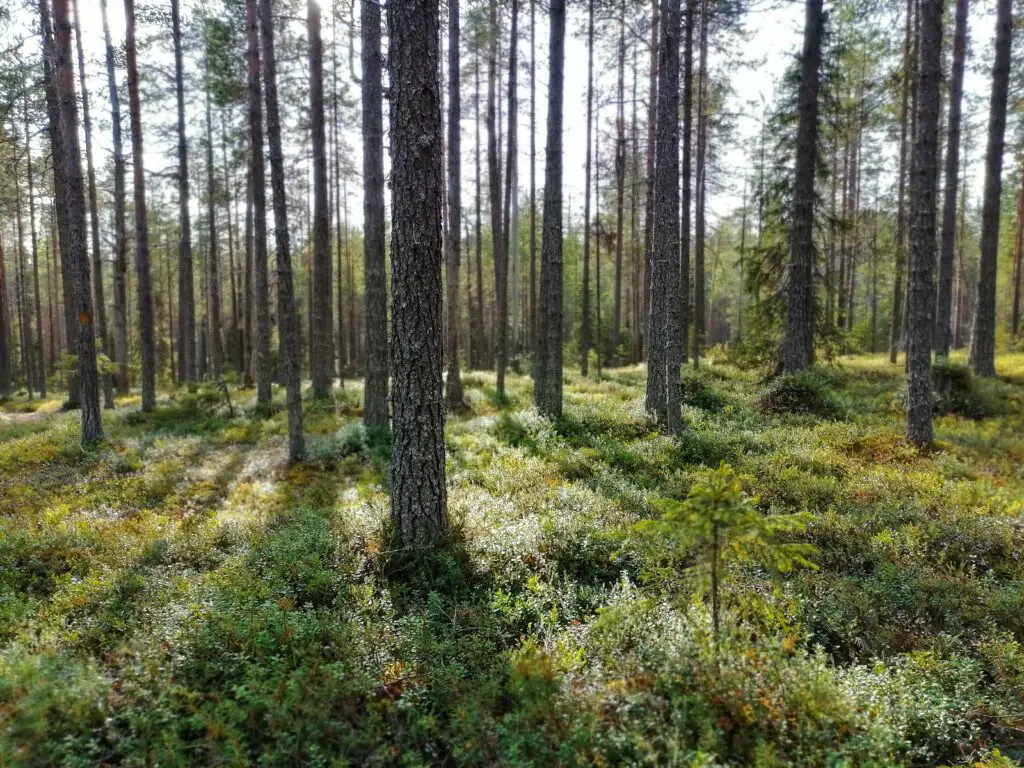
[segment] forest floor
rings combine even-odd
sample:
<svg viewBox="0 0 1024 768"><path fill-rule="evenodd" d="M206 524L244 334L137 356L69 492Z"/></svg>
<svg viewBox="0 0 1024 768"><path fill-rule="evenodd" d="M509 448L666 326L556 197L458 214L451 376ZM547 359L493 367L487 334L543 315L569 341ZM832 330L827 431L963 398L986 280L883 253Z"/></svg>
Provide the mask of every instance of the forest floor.
<svg viewBox="0 0 1024 768"><path fill-rule="evenodd" d="M799 381L767 389L757 373L719 362L684 375L684 436L664 437L643 413L644 371L620 368L589 379L567 372L565 418L544 422L531 407L531 380L511 375L508 402L499 406L491 373L465 375L469 411L447 425L449 504L458 544L404 574L387 570L387 445L370 443L360 426L360 385L349 380L330 407L308 403L309 460L291 468L285 462L284 413L262 420L251 409L251 392L233 393L239 412L231 419L215 393L165 395L155 413L143 417L131 399L105 415L106 441L93 452L78 448L76 414L58 412L58 401L5 403L5 414L39 412L40 417L0 419L0 765L589 765L770 766L1013 765L1024 758L1024 353L1000 357L998 381L973 382L944 402L933 450L921 452L905 443L899 400L903 371L878 357L844 358ZM759 544L722 534L730 554L721 578L722 627L715 642L699 538L646 535L635 523L662 516L723 461L737 468L759 514L810 513L779 540L813 545L812 566L768 567Z"/></svg>

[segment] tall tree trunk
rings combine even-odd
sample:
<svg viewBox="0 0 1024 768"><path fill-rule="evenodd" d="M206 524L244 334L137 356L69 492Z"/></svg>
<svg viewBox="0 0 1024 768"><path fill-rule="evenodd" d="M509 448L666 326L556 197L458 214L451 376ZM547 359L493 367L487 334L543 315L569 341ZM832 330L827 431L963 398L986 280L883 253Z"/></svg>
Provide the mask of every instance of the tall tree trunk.
<svg viewBox="0 0 1024 768"><path fill-rule="evenodd" d="M28 303L25 270L23 209L21 198L21 188L17 162L15 159L13 184L15 191L16 245L15 252L16 265L15 282L15 292L17 307L22 365L28 397L32 400L35 380L31 350L32 331L30 318L31 312ZM11 136L17 136L16 127L12 119Z"/></svg>
<svg viewBox="0 0 1024 768"><path fill-rule="evenodd" d="M81 31L79 4L81 0L77 0L73 4L79 83L81 91L82 117L86 149L88 206L91 238L92 271L96 324L96 335L101 351L109 355L114 355L107 325L99 231L99 222L92 145L92 130ZM112 376L108 373L102 376L104 407L110 409L114 408Z"/></svg>
<svg viewBox="0 0 1024 768"><path fill-rule="evenodd" d="M60 287L63 300L63 334L64 347L71 353L78 349L77 333L78 319L75 315L74 281L71 274L74 268L70 249L69 212L66 205L58 205L56 201L64 201L66 194L64 143L60 133L61 109L55 81L56 56L53 30L50 13L49 0L39 0L43 59L43 84L47 107L47 124L51 147L51 158L54 201L52 208L56 226L55 247L59 247L60 265ZM80 389L75 373L68 378L68 396L65 406L69 409L79 408L80 402Z"/></svg>
<svg viewBox="0 0 1024 768"><path fill-rule="evenodd" d="M681 364L687 361L691 312L690 294L691 290L691 211L693 178L692 159L693 127L693 35L696 0L685 0L685 10L683 14L682 109L682 161L681 174L682 180L680 242L680 287L678 299L680 303L680 328ZM655 211L657 205L652 193L651 206ZM658 177L655 169L654 181ZM654 214L652 209L652 223Z"/></svg>
<svg viewBox="0 0 1024 768"><path fill-rule="evenodd" d="M513 212L514 202L518 195L517 142L518 110L517 90L518 72L517 54L518 46L518 0L512 0L509 57L506 167L504 181L502 229L502 254L504 262L502 284L497 291L501 317L499 329L498 391L504 394L504 374L509 358L509 255L512 240L518 238L518 231L513 228ZM513 294L512 303L518 300Z"/></svg>
<svg viewBox="0 0 1024 768"><path fill-rule="evenodd" d="M814 361L813 231L814 217L814 182L817 147L819 73L821 64L822 14L822 0L807 0L798 107L799 117L793 197L793 216L785 327L785 332L780 351L780 367L785 372L794 372L809 367Z"/></svg>
<svg viewBox="0 0 1024 768"><path fill-rule="evenodd" d="M1017 229L1015 241L1011 287L1012 296L1011 303L1011 338L1016 339L1020 326L1021 304L1021 284L1022 260L1024 260L1024 170L1022 169L1018 199ZM1020 165L1024 168L1024 159Z"/></svg>
<svg viewBox="0 0 1024 768"><path fill-rule="evenodd" d="M500 119L497 113L498 40L499 36L497 0L489 0L489 32L487 102L485 122L487 129L487 154L490 214L492 235L492 249L494 265L496 306L495 313L495 360L497 371L497 387L499 397L504 397L504 378L507 359L507 264L505 256L506 239L503 227L502 180L500 166L498 130Z"/></svg>
<svg viewBox="0 0 1024 768"><path fill-rule="evenodd" d="M616 239L612 335L607 356L610 365L617 365L620 361L622 302L622 260L624 236L624 209L626 160L627 148L625 128L625 7L624 0L619 1L619 28L617 88L615 171L616 177Z"/></svg>
<svg viewBox="0 0 1024 768"><path fill-rule="evenodd" d="M459 366L460 284L461 232L461 138L460 41L459 0L449 0L448 9L449 54L448 59L448 141L447 152L448 174L448 207L449 231L447 261L447 279L448 313L446 401L448 409L452 411L464 408L465 404Z"/></svg>
<svg viewBox="0 0 1024 768"><path fill-rule="evenodd" d="M307 23L309 58L310 108L310 123L312 138L313 182L313 260L312 277L313 289L311 312L310 364L313 396L321 399L330 397L334 354L332 292L332 266L330 242L330 216L328 196L325 118L323 76L323 44L321 36L321 18L318 0L307 0Z"/></svg>
<svg viewBox="0 0 1024 768"><path fill-rule="evenodd" d="M945 181L936 314L935 351L938 356L947 357L950 349L952 330L951 324L957 193L959 164L961 107L966 47L968 0L956 0L956 7L952 74L951 78L945 168Z"/></svg>
<svg viewBox="0 0 1024 768"><path fill-rule="evenodd" d="M472 315L475 319L475 335L476 361L471 365L475 368L485 367L488 357L485 338L483 298L482 235L482 214L481 133L480 105L481 99L479 46L474 46L475 50L474 74L475 86L474 108L475 114L475 221L476 303Z"/></svg>
<svg viewBox="0 0 1024 768"><path fill-rule="evenodd" d="M364 422L368 428L386 430L388 425L388 388L389 368L385 250L382 90L381 7L375 3L363 0L361 7L362 61L362 108L364 203L364 259L365 281L366 375L364 391Z"/></svg>
<svg viewBox="0 0 1024 768"><path fill-rule="evenodd" d="M175 90L177 110L177 143L178 165L177 177L179 213L178 275L179 297L179 319L178 324L179 344L178 379L183 382L195 382L197 376L196 329L193 267L192 260L188 151L185 118L183 57L179 5L179 0L171 0L172 33L175 65Z"/></svg>
<svg viewBox="0 0 1024 768"><path fill-rule="evenodd" d="M650 318L653 235L653 228L655 201L654 193L655 177L655 156L657 113L658 48L660 32L659 0L651 0L651 25L648 96L645 193L643 311L644 357L646 360L649 342L646 336ZM683 168L685 193L684 200L688 200L687 182L685 178L688 161ZM693 0L688 0L687 5L688 20ZM685 306L681 311L685 329ZM684 227L688 233L688 212ZM684 95L688 87L689 77L684 85ZM688 282L684 277L684 289ZM684 242L682 248L688 245Z"/></svg>
<svg viewBox="0 0 1024 768"><path fill-rule="evenodd" d="M908 387L906 412L908 440L918 445L929 445L932 441L932 386L931 359L933 324L935 242L936 238L936 185L938 161L938 130L941 74L942 16L942 0L920 0L920 36L919 41L917 138L914 147L914 192L912 196L910 267L908 285L907 349Z"/></svg>
<svg viewBox="0 0 1024 768"><path fill-rule="evenodd" d="M217 228L216 203L218 194L214 161L212 117L209 88L207 85L206 92L207 154L208 210L209 230L207 277L209 300L209 344L212 374L217 381L223 376L224 346L222 331L222 320L219 263L218 232Z"/></svg>
<svg viewBox="0 0 1024 768"><path fill-rule="evenodd" d="M272 375L270 353L271 330L270 323L268 257L263 126L263 115L261 85L260 33L256 0L246 0L248 60L248 112L250 140L250 165L249 169L252 201L252 298L254 321L252 344L252 364L257 386L257 404L264 410L269 410L272 400Z"/></svg>
<svg viewBox="0 0 1024 768"><path fill-rule="evenodd" d="M100 1L104 34L108 90L111 110L114 174L114 256L113 273L114 327L114 350L117 367L115 376L118 392L123 395L128 392L128 361L127 258L125 189L126 185L126 175L121 128L121 116L115 65L115 56L108 23L106 0Z"/></svg>
<svg viewBox="0 0 1024 768"><path fill-rule="evenodd" d="M259 0L258 12L261 35L264 94L266 103L266 123L272 185L276 252L279 338L279 358L287 392L289 461L300 461L305 455L301 385L301 346L295 297L285 187L285 179L276 78L276 59L271 0ZM323 109L321 86L319 114L314 110L311 119L314 125L319 121L321 134L319 152L314 162L314 171L319 165L318 210L325 220L318 222L315 248L322 248L325 253L319 255L328 260L328 274L322 287L330 298L329 250L326 214L326 172L323 143ZM319 47L319 7L314 0L310 0L308 7L309 13L311 78L323 76L314 63L314 47ZM328 360L333 348L331 336L332 318L328 302L327 313L317 319L326 325ZM260 196L264 185L257 183L256 205L257 239L260 235ZM263 179L262 160L259 168L254 169L254 180ZM263 213L263 235L265 239L266 223ZM318 100L314 92L313 101ZM322 63L322 49L319 55Z"/></svg>
<svg viewBox="0 0 1024 768"><path fill-rule="evenodd" d="M1001 178L1010 72L1013 16L1010 0L997 0L997 19L995 41L995 60L992 72L992 84L982 217L977 301L970 353L970 365L978 376L995 377L995 344L996 280L1002 182Z"/></svg>
<svg viewBox="0 0 1024 768"><path fill-rule="evenodd" d="M581 353L581 374L587 377L589 370L589 356L591 343L590 314L590 260L591 238L591 181L592 159L594 31L594 0L588 0L587 44L588 48L587 81L586 146L584 210L584 232L582 278L582 296L581 300L582 314L580 343Z"/></svg>
<svg viewBox="0 0 1024 768"><path fill-rule="evenodd" d="M31 246L34 289L34 304L38 346L35 353L35 363L38 373L38 384L41 398L47 398L47 373L44 356L42 309L39 274L39 248L36 225L35 194L33 165L31 145L31 132L28 108L28 100L27 95L23 105L23 113L25 132L26 157Z"/></svg>
<svg viewBox="0 0 1024 768"><path fill-rule="evenodd" d="M708 0L701 0L700 22L697 127L695 210L694 277L694 296L693 319L694 330L693 349L693 362L696 368L699 364L705 345L707 311L705 298L706 286L705 266L706 212L706 186L708 134L708 63L709 5Z"/></svg>
<svg viewBox="0 0 1024 768"><path fill-rule="evenodd" d="M345 333L346 331L344 297L344 265L343 258L347 246L348 234L347 230L342 235L341 198L341 158L342 150L340 145L339 98L338 90L339 76L337 45L332 50L332 130L333 158L333 201L335 224L335 247L337 263L337 361L339 387L344 389L344 379L348 364L346 353ZM332 38L337 40L337 13L332 15ZM345 205L347 218L347 194Z"/></svg>
<svg viewBox="0 0 1024 768"><path fill-rule="evenodd" d="M549 78L543 214L541 291L538 321L538 347L535 366L535 402L541 414L549 418L559 418L562 412L563 342L563 247L562 224L562 150L565 30L566 17L565 0L550 0Z"/></svg>
<svg viewBox="0 0 1024 768"><path fill-rule="evenodd" d="M442 332L442 243L441 232L443 176L440 84L436 74L439 51L438 0L391 0L388 5L389 61L390 65L393 215L392 276L393 313L394 433L391 467L391 512L399 547L409 549L432 546L448 536L450 529L446 505Z"/></svg>
<svg viewBox="0 0 1024 768"><path fill-rule="evenodd" d="M530 44L531 48L530 59L530 170L529 176L530 192L530 223L530 241L529 256L530 262L528 320L529 336L529 345L531 353L535 353L537 347L536 326L537 307L536 232L536 60L536 0L530 0Z"/></svg>
<svg viewBox="0 0 1024 768"><path fill-rule="evenodd" d="M230 350L234 357L236 371L240 374L244 374L245 367L244 348L244 338L241 319L236 258L235 235L236 230L234 216L235 207L234 186L234 176L229 163L227 147L226 122L222 111L221 116L221 145L224 169L226 216L226 224L228 232L228 244L231 304L231 322L230 326L231 340Z"/></svg>
<svg viewBox="0 0 1024 768"><path fill-rule="evenodd" d="M893 303L889 342L889 359L891 363L896 363L903 320L903 306L904 298L903 284L906 268L906 239L905 198L907 155L908 157L907 137L910 120L909 104L911 87L911 60L913 0L907 0L905 20L903 55L899 158L896 231L895 236L896 261L894 271Z"/></svg>
<svg viewBox="0 0 1024 768"><path fill-rule="evenodd" d="M64 196L61 202L65 206L68 223L70 274L74 304L72 308L78 324L76 353L81 410L81 442L87 446L99 442L103 436L100 406L100 391L92 313L91 287L87 252L84 187L79 157L77 102L71 53L71 25L68 13L68 0L54 0L53 8L54 30L54 82L59 111L59 135L63 145L61 154L64 165Z"/></svg>
<svg viewBox="0 0 1024 768"><path fill-rule="evenodd" d="M126 40L125 44L129 93L133 167L135 222L137 300L139 319L139 338L141 357L141 381L142 411L147 412L153 410L156 401L155 376L155 341L152 286L150 268L150 253L145 182L143 136L141 121L141 104L137 58L135 14L134 0L125 0L126 30ZM179 161L182 151L179 147ZM185 210L187 222L187 204Z"/></svg>
<svg viewBox="0 0 1024 768"><path fill-rule="evenodd" d="M648 378L645 405L671 435L681 431L681 404L680 371L683 343L680 326L680 304L679 297L680 271L678 257L680 250L679 144L680 0L662 0L657 111L654 212L650 319L648 333Z"/></svg>
<svg viewBox="0 0 1024 768"><path fill-rule="evenodd" d="M631 141L630 208L630 346L629 363L635 363L642 359L642 336L641 329L642 303L640 289L642 280L643 262L640 250L638 219L638 199L637 188L640 182L638 124L638 66L636 49L634 47L632 66L632 103L630 137Z"/></svg>
<svg viewBox="0 0 1024 768"><path fill-rule="evenodd" d="M254 302L255 290L253 282L254 274L254 214L251 159L246 174L246 205L244 265L244 359L245 363L244 376L246 386L251 387L254 382L255 336L255 317Z"/></svg>
<svg viewBox="0 0 1024 768"><path fill-rule="evenodd" d="M8 303L8 289L5 260L3 251L2 234L0 232L0 397L5 398L9 397L13 388L13 380L10 325Z"/></svg>

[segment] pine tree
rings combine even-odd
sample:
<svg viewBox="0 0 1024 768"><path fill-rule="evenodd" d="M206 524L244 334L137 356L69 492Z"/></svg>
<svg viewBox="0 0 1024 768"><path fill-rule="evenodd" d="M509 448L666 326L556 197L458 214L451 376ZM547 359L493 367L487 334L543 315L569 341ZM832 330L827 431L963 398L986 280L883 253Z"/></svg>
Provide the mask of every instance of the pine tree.
<svg viewBox="0 0 1024 768"><path fill-rule="evenodd" d="M917 84L917 134L914 146L910 252L907 313L907 353L908 385L906 410L908 440L918 445L929 445L932 441L932 384L931 361L934 315L934 274L936 231L936 186L938 158L938 129L941 74L942 0L920 0L920 42Z"/></svg>
<svg viewBox="0 0 1024 768"><path fill-rule="evenodd" d="M540 413L549 418L559 418L562 412L563 301L562 162L562 145L565 37L565 0L551 0L549 15L550 39L549 43L548 116L545 161L542 243L542 260L537 347L535 363L535 401Z"/></svg>
<svg viewBox="0 0 1024 768"><path fill-rule="evenodd" d="M969 359L972 370L979 376L995 377L995 333L997 253L998 254L1004 142L1010 75L1013 16L1010 0L997 0L997 17L995 41L995 60L993 68L985 174L977 299Z"/></svg>
<svg viewBox="0 0 1024 768"><path fill-rule="evenodd" d="M807 0L798 106L799 118L794 186L790 264L788 277L785 331L780 352L780 366L783 372L794 372L808 367L814 362L814 318L813 275L814 245L813 241L815 164L817 154L818 104L823 20L821 0Z"/></svg>
<svg viewBox="0 0 1024 768"><path fill-rule="evenodd" d="M156 397L155 383L156 375L155 331L154 324L152 283L151 278L149 232L147 214L140 88L137 58L135 10L134 0L125 0L126 32L125 46L127 67L132 145L135 222L137 302L139 321L139 340L141 356L141 407L144 412L150 411L155 407Z"/></svg>
<svg viewBox="0 0 1024 768"><path fill-rule="evenodd" d="M84 185L79 157L77 102L71 53L71 25L68 12L68 0L53 0L54 41L54 86L59 108L59 139L63 144L61 156L64 167L64 198L60 201L65 207L68 220L68 246L71 270L68 276L72 283L73 308L78 323L76 352L78 359L77 371L80 390L81 442L85 447L99 442L103 436L94 327L92 321L92 292L87 251Z"/></svg>
<svg viewBox="0 0 1024 768"><path fill-rule="evenodd" d="M391 115L393 219L392 263L392 359L394 378L394 433L391 466L391 513L399 548L416 549L435 545L449 535L445 474L444 401L442 386L442 200L443 178L440 86L436 66L439 54L439 13L437 0L391 0L388 5L389 61L391 92Z"/></svg>
<svg viewBox="0 0 1024 768"><path fill-rule="evenodd" d="M362 108L364 206L365 319L367 359L364 393L364 422L368 429L386 430L388 426L388 392L389 364L385 259L385 241L382 90L381 9L378 4L364 0L361 4L362 78L361 88Z"/></svg>

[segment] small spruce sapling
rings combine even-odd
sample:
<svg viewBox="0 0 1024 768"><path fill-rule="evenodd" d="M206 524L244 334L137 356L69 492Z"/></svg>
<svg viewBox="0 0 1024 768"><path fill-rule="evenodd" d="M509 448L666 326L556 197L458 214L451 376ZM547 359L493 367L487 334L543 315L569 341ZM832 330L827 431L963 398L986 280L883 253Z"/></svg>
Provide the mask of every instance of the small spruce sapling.
<svg viewBox="0 0 1024 768"><path fill-rule="evenodd" d="M753 478L737 474L731 466L723 462L717 469L708 471L692 486L685 501L662 499L656 503L662 513L660 518L641 521L634 527L640 532L646 534L658 560L665 564L657 570L676 575L680 561L691 564L685 570L693 577L701 593L710 591L714 640L717 650L721 613L721 585L727 563L755 563L777 573L786 573L797 567L818 568L810 559L818 550L808 543L779 541L781 537L804 531L812 516L806 512L782 515L764 514L757 509L757 497L750 497L743 492L743 485Z"/></svg>

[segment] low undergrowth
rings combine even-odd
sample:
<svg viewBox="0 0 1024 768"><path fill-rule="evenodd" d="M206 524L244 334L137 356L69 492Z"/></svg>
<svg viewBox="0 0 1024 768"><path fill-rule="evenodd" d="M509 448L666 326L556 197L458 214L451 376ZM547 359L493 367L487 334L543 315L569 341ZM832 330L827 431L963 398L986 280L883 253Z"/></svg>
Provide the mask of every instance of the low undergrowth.
<svg viewBox="0 0 1024 768"><path fill-rule="evenodd" d="M0 420L0 765L365 765L1014 766L1024 751L1024 355L1000 357L1001 382L970 382L999 405L991 414L941 408L934 451L920 452L904 441L898 397L903 371L879 358L842 359L832 367L762 385L757 373L714 364L683 376L684 435L668 438L643 411L643 369L619 369L586 379L567 371L565 416L555 424L536 416L529 378L511 375L505 402L496 398L493 374L466 374L467 411L448 419L448 502L457 533L451 546L402 574L389 567L387 437L364 432L354 383L330 403L306 403L309 460L291 468L284 463L285 413L278 407L266 419L252 409L251 392L232 392L234 417L221 397L203 391L162 399L156 413L142 417L127 401L106 418L106 442L88 453L76 447L75 415L46 400L27 418ZM725 489L712 515L708 488ZM17 398L2 405L3 413L20 414Z"/></svg>

